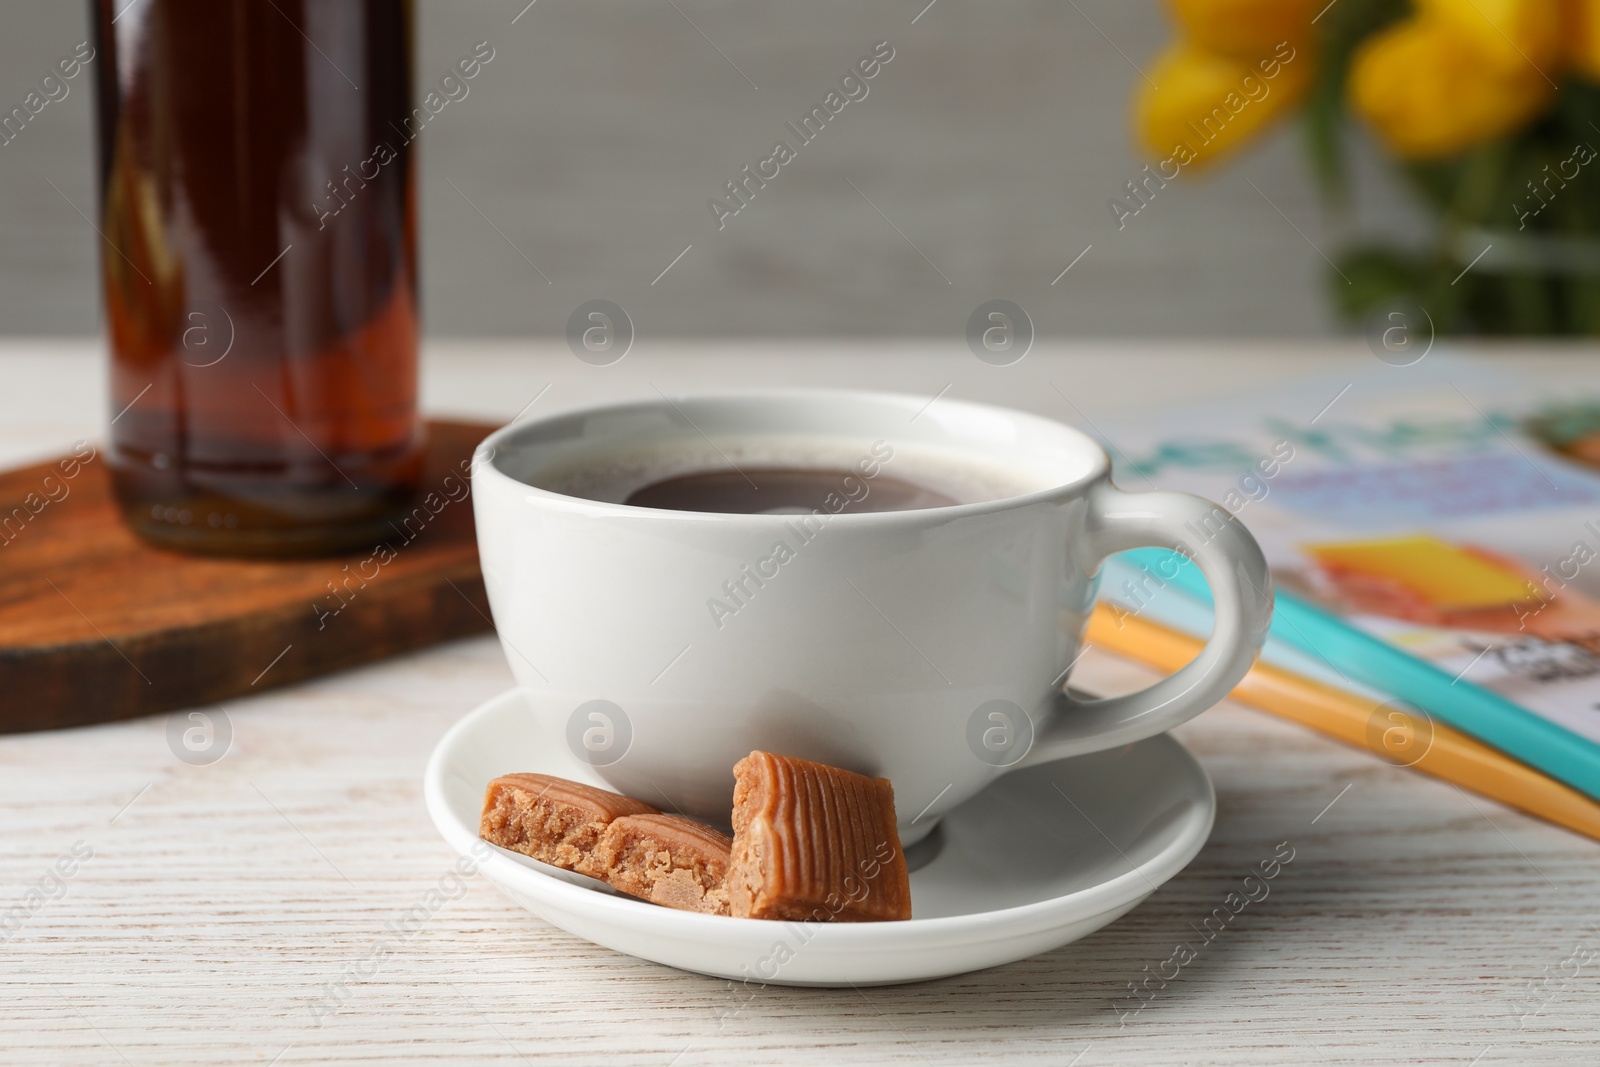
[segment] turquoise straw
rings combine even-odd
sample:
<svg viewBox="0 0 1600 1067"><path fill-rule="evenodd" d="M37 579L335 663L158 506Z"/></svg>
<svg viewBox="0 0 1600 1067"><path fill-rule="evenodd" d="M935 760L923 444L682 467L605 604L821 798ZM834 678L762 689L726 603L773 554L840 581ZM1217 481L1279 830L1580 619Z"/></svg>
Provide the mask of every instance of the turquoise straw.
<svg viewBox="0 0 1600 1067"><path fill-rule="evenodd" d="M1324 660L1344 677L1375 687L1585 793L1600 800L1600 746L1488 690L1451 675L1345 623L1336 616L1291 593L1279 589L1269 635ZM1168 562L1177 554L1163 549L1135 549L1119 556L1138 570L1147 568L1156 579L1208 604L1211 591L1196 567Z"/></svg>

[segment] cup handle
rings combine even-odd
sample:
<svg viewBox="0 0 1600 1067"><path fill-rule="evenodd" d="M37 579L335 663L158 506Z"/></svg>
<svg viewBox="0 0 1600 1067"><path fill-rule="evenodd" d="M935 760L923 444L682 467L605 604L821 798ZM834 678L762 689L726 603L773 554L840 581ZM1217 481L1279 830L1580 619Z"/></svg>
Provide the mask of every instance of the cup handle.
<svg viewBox="0 0 1600 1067"><path fill-rule="evenodd" d="M1212 590L1215 612L1214 632L1196 658L1174 674L1139 691L1121 697L1084 701L1063 692L1057 695L1055 707L1020 766L1112 748L1161 733L1183 723L1223 698L1247 673L1266 638L1273 607L1271 574L1258 544L1241 523L1220 506L1193 495L1168 491L1128 493L1105 481L1089 495L1081 565L1091 571L1114 552L1143 547L1159 547L1179 551L1198 563Z"/></svg>

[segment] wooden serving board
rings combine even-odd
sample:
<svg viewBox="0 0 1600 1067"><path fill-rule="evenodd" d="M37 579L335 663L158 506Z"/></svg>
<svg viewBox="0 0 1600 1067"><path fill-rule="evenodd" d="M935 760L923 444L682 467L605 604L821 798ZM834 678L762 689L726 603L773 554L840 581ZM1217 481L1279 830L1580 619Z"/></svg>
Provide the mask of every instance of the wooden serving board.
<svg viewBox="0 0 1600 1067"><path fill-rule="evenodd" d="M0 474L0 733L76 726L189 707L276 687L493 628L477 560L471 499L462 488L473 447L494 427L475 423L432 421L423 490L438 492L419 520L394 536L386 562L370 548L347 556L278 562L189 556L154 547L136 538L120 519L103 454L82 446L74 457Z"/></svg>

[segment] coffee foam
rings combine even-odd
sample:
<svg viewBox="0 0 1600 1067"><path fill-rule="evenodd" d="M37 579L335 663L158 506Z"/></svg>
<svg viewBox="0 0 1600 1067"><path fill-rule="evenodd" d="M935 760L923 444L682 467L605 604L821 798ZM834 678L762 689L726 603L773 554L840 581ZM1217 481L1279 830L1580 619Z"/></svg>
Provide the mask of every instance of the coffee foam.
<svg viewBox="0 0 1600 1067"><path fill-rule="evenodd" d="M940 493L962 503L989 501L1041 491L1060 483L1042 471L973 455L966 451L921 443L877 443L878 453L873 452L874 442L832 438L771 436L758 438L744 437L714 441L674 439L626 450L569 458L565 463L539 471L527 481L550 492L604 502L622 503L638 489L680 475L709 470L779 468L854 471L859 462L877 463L880 472ZM886 447L894 449L889 459L880 459Z"/></svg>

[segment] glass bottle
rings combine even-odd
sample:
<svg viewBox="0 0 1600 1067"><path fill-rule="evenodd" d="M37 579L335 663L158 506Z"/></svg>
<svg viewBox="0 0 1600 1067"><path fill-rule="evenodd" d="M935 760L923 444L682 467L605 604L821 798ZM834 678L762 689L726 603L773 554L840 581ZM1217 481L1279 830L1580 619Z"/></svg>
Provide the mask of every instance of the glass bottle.
<svg viewBox="0 0 1600 1067"><path fill-rule="evenodd" d="M111 466L116 494L133 529L150 542L189 551L258 556L310 555L371 545L393 533L390 522L414 494L421 472L423 432L418 413L415 163L406 125L411 105L412 8L408 0L134 0L93 0L102 271L111 364Z"/></svg>

